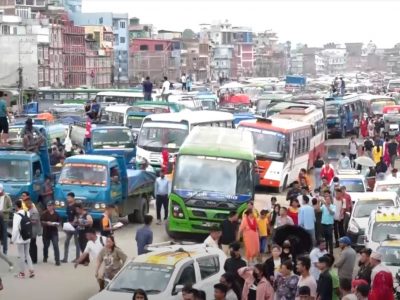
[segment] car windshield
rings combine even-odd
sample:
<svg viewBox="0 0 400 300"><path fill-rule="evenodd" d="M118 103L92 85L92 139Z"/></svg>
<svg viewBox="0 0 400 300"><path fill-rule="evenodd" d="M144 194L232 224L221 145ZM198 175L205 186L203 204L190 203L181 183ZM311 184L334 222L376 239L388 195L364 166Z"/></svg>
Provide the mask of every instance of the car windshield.
<svg viewBox="0 0 400 300"><path fill-rule="evenodd" d="M372 214L370 213L379 206L393 206L393 200L358 200L355 205L354 212L354 217L357 218L361 218L368 217Z"/></svg>
<svg viewBox="0 0 400 300"><path fill-rule="evenodd" d="M214 100L206 100L202 99L201 102L202 106L204 110L216 110L216 104Z"/></svg>
<svg viewBox="0 0 400 300"><path fill-rule="evenodd" d="M374 114L383 114L383 108L386 106L392 105L396 105L396 102L393 100L379 100L377 101L373 101L375 102L371 103L371 109Z"/></svg>
<svg viewBox="0 0 400 300"><path fill-rule="evenodd" d="M261 130L250 128L245 129L251 131L253 136L254 146L254 151L257 158L265 159L269 159L275 161L283 161L285 157L286 151L286 140L285 135L280 133L266 130Z"/></svg>
<svg viewBox="0 0 400 300"><path fill-rule="evenodd" d="M30 162L26 160L13 160L1 158L0 161L0 182L15 181L31 182Z"/></svg>
<svg viewBox="0 0 400 300"><path fill-rule="evenodd" d="M260 99L262 100L258 100L256 106L256 110L258 113L265 112L265 111L267 107L271 102L270 100L266 100Z"/></svg>
<svg viewBox="0 0 400 300"><path fill-rule="evenodd" d="M400 184L378 184L375 191L380 192L395 192L399 194L400 192Z"/></svg>
<svg viewBox="0 0 400 300"><path fill-rule="evenodd" d="M138 142L138 146L146 150L150 151L154 151L161 152L164 146L169 150L177 152L182 144L186 138L188 134L188 126L182 124L160 123L155 124L149 123L145 123L142 127L139 136Z"/></svg>
<svg viewBox="0 0 400 300"><path fill-rule="evenodd" d="M133 293L137 289L143 289L148 294L158 294L165 290L171 278L172 273L174 269L172 266L149 264L143 264L131 262L130 261L112 281L107 288L109 291L124 292L128 292Z"/></svg>
<svg viewBox="0 0 400 300"><path fill-rule="evenodd" d="M329 161L332 160L338 160L342 152L347 152L349 147L347 146L349 145L328 145L330 146L326 146L327 158Z"/></svg>
<svg viewBox="0 0 400 300"><path fill-rule="evenodd" d="M397 234L400 232L400 222L377 222L373 225L372 234L372 241L380 243L388 239L388 235L392 235Z"/></svg>
<svg viewBox="0 0 400 300"><path fill-rule="evenodd" d="M59 182L60 184L83 185L94 186L98 186L105 187L107 182L107 169L105 165L96 164L78 163L66 163L63 168L60 175Z"/></svg>
<svg viewBox="0 0 400 300"><path fill-rule="evenodd" d="M252 170L252 166L251 162L243 160L221 158L202 156L197 156L183 155L178 158L177 167L174 176L174 190L206 191L219 192L228 195L250 195L253 191Z"/></svg>
<svg viewBox="0 0 400 300"><path fill-rule="evenodd" d="M128 116L127 119L127 123L126 125L132 128L140 128L142 124L143 118L145 117L137 116Z"/></svg>
<svg viewBox="0 0 400 300"><path fill-rule="evenodd" d="M129 129L121 128L108 128L104 129L92 130L92 139L93 147L96 149L119 148L134 148L134 140L131 132Z"/></svg>
<svg viewBox="0 0 400 300"><path fill-rule="evenodd" d="M363 180L359 179L340 179L340 185L346 187L347 192L356 193L361 193L366 192Z"/></svg>
<svg viewBox="0 0 400 300"><path fill-rule="evenodd" d="M400 247L382 246L380 246L377 250L378 252L382 254L382 262L388 266L400 266Z"/></svg>

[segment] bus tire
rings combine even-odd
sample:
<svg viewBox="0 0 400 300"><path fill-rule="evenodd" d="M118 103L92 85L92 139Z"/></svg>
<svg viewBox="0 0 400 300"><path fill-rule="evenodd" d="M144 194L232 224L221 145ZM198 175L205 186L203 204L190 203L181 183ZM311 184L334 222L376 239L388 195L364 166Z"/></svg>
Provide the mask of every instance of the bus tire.
<svg viewBox="0 0 400 300"><path fill-rule="evenodd" d="M148 202L145 198L141 197L138 201L139 201L138 209L135 209L134 213L133 214L133 221L140 224L144 223L144 219L146 214L147 214L149 208L148 207Z"/></svg>
<svg viewBox="0 0 400 300"><path fill-rule="evenodd" d="M282 186L280 186L278 190L280 194L281 192L282 194L283 190L284 192L287 186L288 176L286 175Z"/></svg>

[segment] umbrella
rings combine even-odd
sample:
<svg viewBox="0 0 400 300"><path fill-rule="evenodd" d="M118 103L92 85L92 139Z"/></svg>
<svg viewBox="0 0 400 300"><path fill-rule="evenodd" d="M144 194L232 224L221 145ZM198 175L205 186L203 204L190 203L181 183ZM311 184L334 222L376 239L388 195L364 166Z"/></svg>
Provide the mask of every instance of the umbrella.
<svg viewBox="0 0 400 300"><path fill-rule="evenodd" d="M361 156L354 160L355 163L359 165L368 167L372 167L376 166L376 163L369 157L365 156Z"/></svg>
<svg viewBox="0 0 400 300"><path fill-rule="evenodd" d="M290 225L285 225L277 228L274 235L273 239L275 243L281 246L285 240L290 240L291 246L297 256L305 253L309 253L311 250L313 245L311 237L302 227Z"/></svg>

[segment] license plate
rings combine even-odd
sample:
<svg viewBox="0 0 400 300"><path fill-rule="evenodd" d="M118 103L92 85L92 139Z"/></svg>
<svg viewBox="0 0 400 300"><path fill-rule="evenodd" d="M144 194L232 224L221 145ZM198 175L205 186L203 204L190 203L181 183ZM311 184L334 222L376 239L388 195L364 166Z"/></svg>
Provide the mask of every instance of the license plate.
<svg viewBox="0 0 400 300"><path fill-rule="evenodd" d="M210 227L214 226L214 223L208 222L203 222L203 226L206 227Z"/></svg>

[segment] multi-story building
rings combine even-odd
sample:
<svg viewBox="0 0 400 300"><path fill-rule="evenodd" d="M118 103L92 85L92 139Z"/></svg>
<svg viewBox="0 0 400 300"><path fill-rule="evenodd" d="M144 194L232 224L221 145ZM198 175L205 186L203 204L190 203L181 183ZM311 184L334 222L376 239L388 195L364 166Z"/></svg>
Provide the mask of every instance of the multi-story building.
<svg viewBox="0 0 400 300"><path fill-rule="evenodd" d="M48 54L49 44L49 24L47 19L32 19L24 20L20 17L14 16L0 15L0 53L2 60L0 71L0 85L5 86L27 88L36 88L50 85L49 70L49 58Z"/></svg>
<svg viewBox="0 0 400 300"><path fill-rule="evenodd" d="M129 76L132 83L139 83L145 76L150 76L151 80L158 83L162 82L164 75L171 79L175 79L179 76L178 71L180 70L175 67L174 54L174 43L172 40L150 39L135 39L131 41L130 50L130 60L131 60Z"/></svg>
<svg viewBox="0 0 400 300"><path fill-rule="evenodd" d="M81 86L86 85L86 56L85 33L85 28L83 27L73 25L70 21L63 25L63 49L64 71L63 69L65 86L69 88L75 88Z"/></svg>
<svg viewBox="0 0 400 300"><path fill-rule="evenodd" d="M129 40L131 40L137 38L152 38L153 32L153 26L150 24L140 24L140 19L138 18L130 18L129 21L128 32L129 30Z"/></svg>
<svg viewBox="0 0 400 300"><path fill-rule="evenodd" d="M107 88L111 87L111 78L113 75L113 42L114 38L112 28L105 26L85 26L86 42L86 81L87 85L97 88Z"/></svg>
<svg viewBox="0 0 400 300"><path fill-rule="evenodd" d="M85 26L88 25L102 25L112 27L114 36L114 43L113 47L114 49L114 72L113 85L119 87L128 86L129 84L128 76L129 64L129 47L128 18L128 14L99 13L74 13L72 16L75 25Z"/></svg>
<svg viewBox="0 0 400 300"><path fill-rule="evenodd" d="M286 58L283 47L278 46L278 38L276 33L271 30L267 30L257 34L254 38L255 55L254 68L255 75L262 77L280 76L286 73L285 69L286 67Z"/></svg>
<svg viewBox="0 0 400 300"><path fill-rule="evenodd" d="M349 71L360 71L363 69L363 65L362 52L363 43L345 43L347 55L346 66L346 70Z"/></svg>
<svg viewBox="0 0 400 300"><path fill-rule="evenodd" d="M321 54L325 61L326 68L326 72L329 74L336 75L342 74L345 72L346 66L346 60L347 56L346 53L346 49L342 48L336 48L334 49L325 49L321 51Z"/></svg>
<svg viewBox="0 0 400 300"><path fill-rule="evenodd" d="M48 3L48 0L0 0L0 10L4 10L4 15L14 15L19 16L24 19L36 18L38 14L46 10L46 7Z"/></svg>
<svg viewBox="0 0 400 300"><path fill-rule="evenodd" d="M254 61L253 40L253 36L251 28L241 27L233 27L233 38L235 46L235 51L237 62L238 76L252 76L254 69Z"/></svg>

